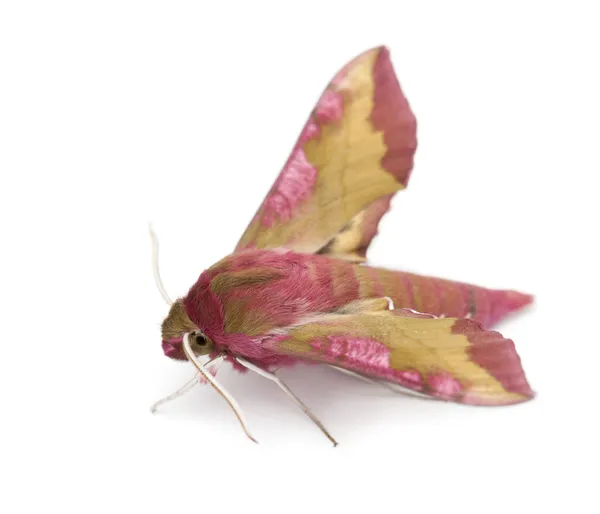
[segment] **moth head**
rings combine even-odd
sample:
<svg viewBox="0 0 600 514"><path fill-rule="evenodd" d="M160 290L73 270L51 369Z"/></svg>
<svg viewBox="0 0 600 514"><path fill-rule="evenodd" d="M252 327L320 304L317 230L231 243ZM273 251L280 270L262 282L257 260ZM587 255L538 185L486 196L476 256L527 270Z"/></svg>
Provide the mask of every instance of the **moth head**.
<svg viewBox="0 0 600 514"><path fill-rule="evenodd" d="M190 319L181 300L177 300L172 305L168 315L162 323L162 347L166 356L176 360L188 360L183 349L183 337L187 332L189 335L190 346L196 355L205 355L210 354L213 350L214 346L212 342Z"/></svg>

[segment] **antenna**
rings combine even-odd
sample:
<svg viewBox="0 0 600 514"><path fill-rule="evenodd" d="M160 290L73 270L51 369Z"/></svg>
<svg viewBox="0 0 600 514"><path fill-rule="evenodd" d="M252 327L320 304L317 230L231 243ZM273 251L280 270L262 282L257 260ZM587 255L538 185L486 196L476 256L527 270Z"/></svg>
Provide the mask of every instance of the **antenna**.
<svg viewBox="0 0 600 514"><path fill-rule="evenodd" d="M160 275L158 259L159 255L159 246L158 239L154 231L151 222L148 225L152 246L152 266L155 282L158 289L161 295L169 307L173 303L166 291Z"/></svg>

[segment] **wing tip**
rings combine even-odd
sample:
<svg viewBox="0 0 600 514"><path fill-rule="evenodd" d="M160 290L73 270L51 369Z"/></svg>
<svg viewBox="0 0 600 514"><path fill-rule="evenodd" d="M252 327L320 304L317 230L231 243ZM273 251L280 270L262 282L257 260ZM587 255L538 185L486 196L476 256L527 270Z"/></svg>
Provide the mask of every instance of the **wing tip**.
<svg viewBox="0 0 600 514"><path fill-rule="evenodd" d="M472 361L484 369L499 382L508 394L506 403L519 403L533 398L535 394L528 382L518 354L513 341L502 336L499 332L486 330L481 323L468 319L457 319L452 328L452 332L456 334L463 334L471 344L469 351Z"/></svg>
<svg viewBox="0 0 600 514"><path fill-rule="evenodd" d="M471 406L492 407L497 407L517 405L528 402L534 398L536 393L532 391L528 394L520 394L508 393L504 395L488 395L471 392L464 395L459 401L463 404Z"/></svg>
<svg viewBox="0 0 600 514"><path fill-rule="evenodd" d="M381 161L381 165L401 184L406 188L414 165L414 157L417 147L417 120L403 91L394 69L390 56L390 52L387 47L383 46L378 48L373 68L373 78L375 86L371 119L374 128L383 133L387 151Z"/></svg>

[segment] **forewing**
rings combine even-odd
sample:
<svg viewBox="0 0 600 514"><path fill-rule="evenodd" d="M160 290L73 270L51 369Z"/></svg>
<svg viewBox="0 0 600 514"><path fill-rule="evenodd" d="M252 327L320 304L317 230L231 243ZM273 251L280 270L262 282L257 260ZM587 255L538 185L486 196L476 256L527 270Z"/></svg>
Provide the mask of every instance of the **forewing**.
<svg viewBox="0 0 600 514"><path fill-rule="evenodd" d="M318 316L265 341L267 348L282 354L332 364L367 376L379 378L441 399L475 405L502 405L522 402L533 397L533 393L527 381L513 343L497 332L485 330L480 323L467 319L447 318L441 319L404 310L364 312L351 307L338 313Z"/></svg>
<svg viewBox="0 0 600 514"><path fill-rule="evenodd" d="M388 209L393 195L406 186L413 164L413 157L416 147L416 121L397 81L387 48L379 47L360 55L343 68L330 83L314 108L286 164L235 249L285 247L303 253L323 253L353 261L363 260L381 218Z"/></svg>

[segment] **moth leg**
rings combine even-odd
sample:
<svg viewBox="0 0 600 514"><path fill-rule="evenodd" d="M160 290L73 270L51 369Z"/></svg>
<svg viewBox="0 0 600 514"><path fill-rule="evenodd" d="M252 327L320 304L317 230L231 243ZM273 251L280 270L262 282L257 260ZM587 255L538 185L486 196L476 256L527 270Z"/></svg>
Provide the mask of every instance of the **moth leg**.
<svg viewBox="0 0 600 514"><path fill-rule="evenodd" d="M365 312L372 312L394 310L394 305L393 300L389 297L382 297L380 298L372 298L355 300L337 309L337 312L341 314L355 314Z"/></svg>
<svg viewBox="0 0 600 514"><path fill-rule="evenodd" d="M183 349L185 354L188 359L202 375L203 377L228 404L233 411L246 435L250 439L257 444L258 442L251 434L249 430L243 413L236 401L211 374L204 365L197 357L192 348L189 340L190 332L183 335Z"/></svg>
<svg viewBox="0 0 600 514"><path fill-rule="evenodd" d="M319 428L332 443L335 447L338 443L331 435L316 416L309 409L289 388L279 377L255 365L241 357L235 357L236 361L248 369L276 383L303 411Z"/></svg>
<svg viewBox="0 0 600 514"><path fill-rule="evenodd" d="M439 398L436 398L421 392L413 390L409 388L404 387L399 384L393 383L386 381L382 380L378 380L375 382L397 394L404 394L402 395L417 397L428 400L441 401Z"/></svg>
<svg viewBox="0 0 600 514"><path fill-rule="evenodd" d="M225 354L219 354L205 363L205 367L209 369L209 370L214 376L224 361ZM207 382L202 375L198 374L199 383L205 383Z"/></svg>
<svg viewBox="0 0 600 514"><path fill-rule="evenodd" d="M373 379L352 371L333 365L328 365L329 367L345 374L361 380L367 383L379 385L397 394L401 394L409 396L414 396L431 400L436 400L438 399L408 388L405 388L401 385L382 380Z"/></svg>
<svg viewBox="0 0 600 514"><path fill-rule="evenodd" d="M366 383L373 384L379 383L375 380L344 368L338 367L334 365L326 365L329 367L335 370L352 377L360 380Z"/></svg>
<svg viewBox="0 0 600 514"><path fill-rule="evenodd" d="M176 391L168 395L154 403L151 407L151 412L155 413L160 406L173 400L183 395L193 388L198 382L198 373L184 385Z"/></svg>
<svg viewBox="0 0 600 514"><path fill-rule="evenodd" d="M155 413L159 407L185 394L202 380L202 375L198 372L196 375L180 388L176 391L155 402L151 407L151 412ZM206 363L206 366L212 366L212 370L216 371L224 359L222 355L218 355Z"/></svg>

